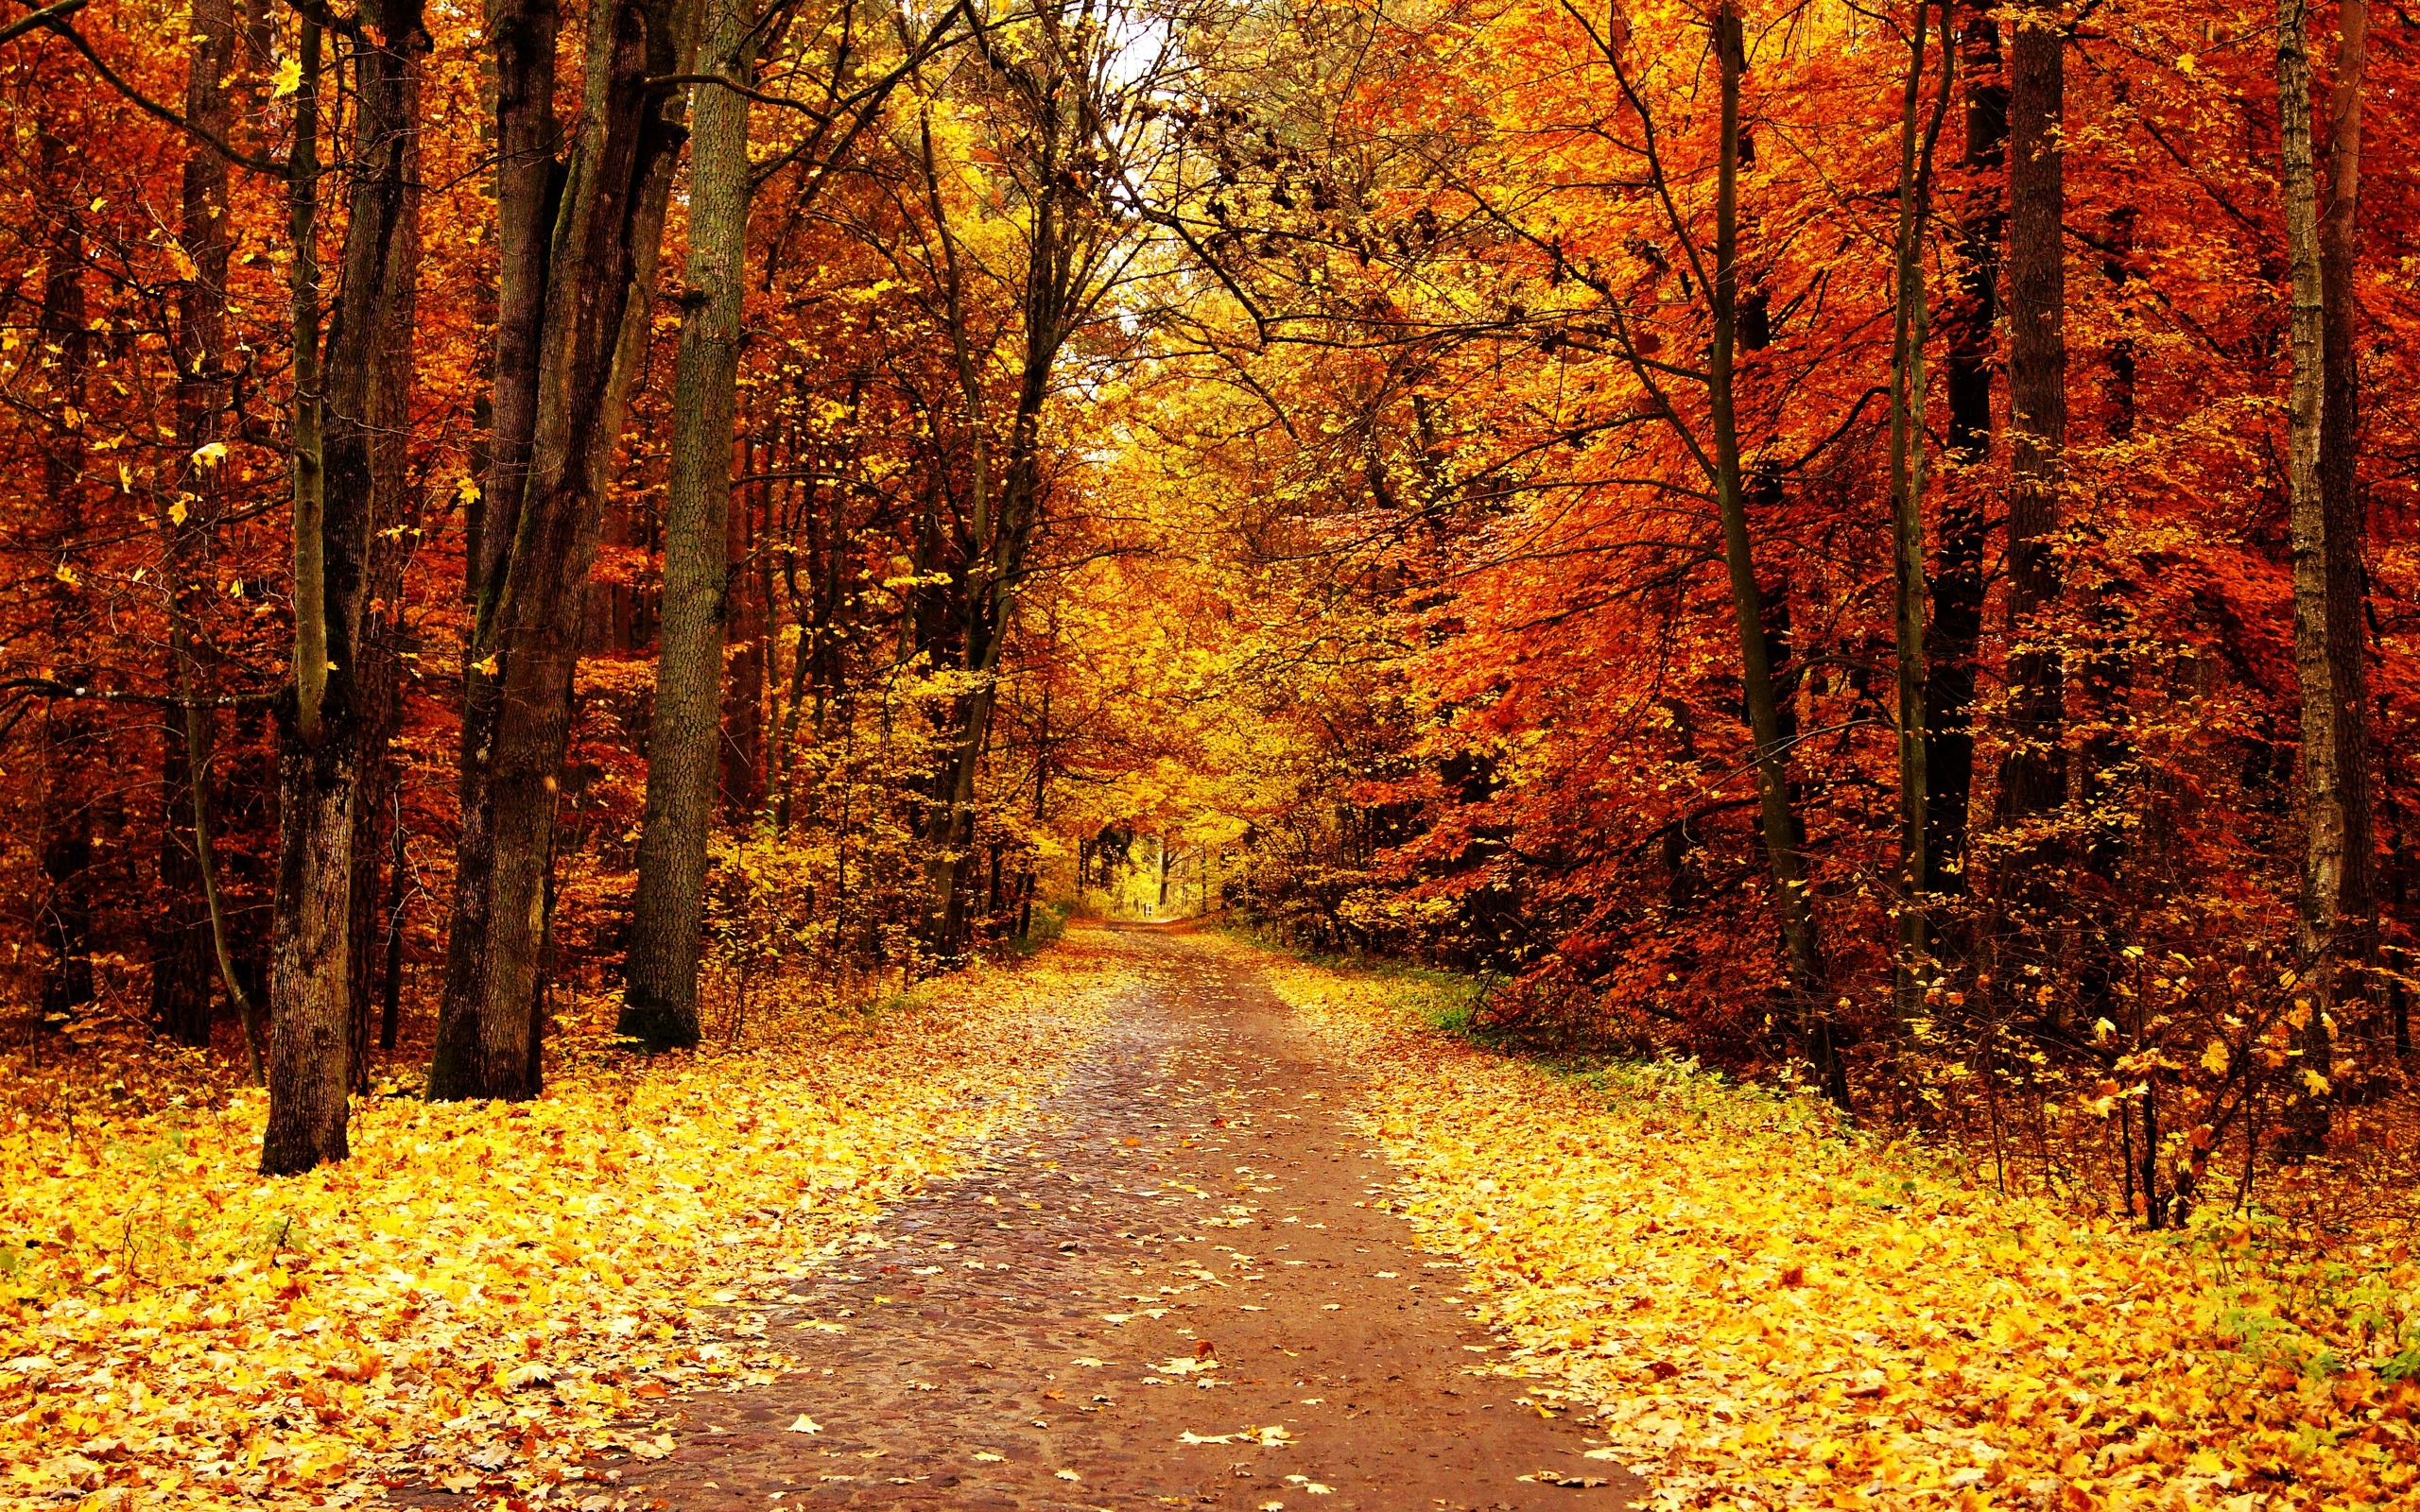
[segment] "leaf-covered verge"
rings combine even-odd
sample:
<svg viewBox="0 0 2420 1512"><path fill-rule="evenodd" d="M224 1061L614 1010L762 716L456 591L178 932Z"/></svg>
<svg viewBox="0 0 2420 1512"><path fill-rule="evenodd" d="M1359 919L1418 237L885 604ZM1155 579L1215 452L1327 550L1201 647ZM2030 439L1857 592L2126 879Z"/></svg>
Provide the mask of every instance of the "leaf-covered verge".
<svg viewBox="0 0 2420 1512"><path fill-rule="evenodd" d="M760 1315L792 1279L864 1235L868 1219L1022 1117L1122 985L1112 959L1072 942L1013 971L977 967L871 1014L766 1020L766 1042L638 1062L573 1037L544 1099L530 1104L432 1104L398 1093L365 1100L354 1117L352 1160L286 1181L257 1177L264 1101L193 1057L171 1059L133 1040L95 1042L76 1061L11 1068L0 1141L0 1504L344 1504L407 1477L459 1488L614 1497L620 1475L594 1455L660 1457L669 1444L648 1422L656 1399L769 1382L783 1366Z"/></svg>
<svg viewBox="0 0 2420 1512"><path fill-rule="evenodd" d="M2181 1232L2154 1233L1996 1194L1936 1152L1860 1135L1814 1098L1735 1085L1681 1063L1627 1065L1565 1075L1480 1050L1439 1028L1463 998L1428 975L1345 971L1264 954L1266 977L1303 1018L1370 1068L1357 1122L1405 1174L1402 1206L1430 1246L1468 1259L1479 1312L1516 1344L1501 1372L1537 1378L1537 1400L1586 1406L1606 1442L1593 1453L1640 1469L1670 1507L1824 1506L2362 1508L2410 1505L2420 1493L2420 1272L2405 1242L2385 1236L2318 1256L2271 1231L2272 1219L2213 1207Z"/></svg>

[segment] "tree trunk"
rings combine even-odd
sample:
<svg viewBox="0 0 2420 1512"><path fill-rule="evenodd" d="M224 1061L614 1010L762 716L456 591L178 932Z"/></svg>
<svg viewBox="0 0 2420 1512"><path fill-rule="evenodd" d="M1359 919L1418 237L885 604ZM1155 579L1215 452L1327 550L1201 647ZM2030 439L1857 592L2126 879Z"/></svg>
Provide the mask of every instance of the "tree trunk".
<svg viewBox="0 0 2420 1512"><path fill-rule="evenodd" d="M2342 868L2338 908L2342 937L2335 955L2340 966L2364 968L2373 960L2377 945L2366 647L2366 502L2356 476L2360 427L2359 379L2360 315L2357 285L2360 244L2358 215L2367 34L2367 0L2342 0L2340 40L2330 103L2328 198L2318 229L2322 309L2323 398L2317 467L2325 536L2326 638L2334 707L2337 774L2343 825ZM2340 998L2367 991L2366 982L2348 978L2340 984Z"/></svg>
<svg viewBox="0 0 2420 1512"><path fill-rule="evenodd" d="M561 189L561 129L555 117L556 67L560 16L555 0L492 0L488 30L495 51L496 174L494 188L498 234L498 302L487 471L471 522L470 574L481 626L491 617L523 503L538 406L541 330L546 301L550 245Z"/></svg>
<svg viewBox="0 0 2420 1512"><path fill-rule="evenodd" d="M648 732L647 799L618 1033L655 1047L696 1044L700 1034L697 1001L707 846L717 779L728 560L727 505L741 331L751 176L747 148L750 99L734 90L702 84L696 89L691 144L690 245L675 383L671 472L666 506L664 591L656 700ZM705 0L709 13L700 69L753 85L752 8L742 0ZM808 646L802 639L797 655L803 669Z"/></svg>
<svg viewBox="0 0 2420 1512"><path fill-rule="evenodd" d="M78 413L88 409L88 339L82 270L84 244L78 217L82 196L72 184L71 149L46 124L39 126L40 203L44 233L44 269L39 322L42 369L55 428L42 451L42 496L50 503L57 540L73 542L83 533L80 482L86 454ZM72 704L50 711L44 722L46 792L41 812L40 861L45 890L41 906L41 1022L52 1025L77 1017L93 1003L90 879L93 850L89 779L76 769L91 754L83 749L86 711ZM91 660L74 648L90 641L92 628L78 626L73 589L53 579L50 646L62 676L83 680L78 670Z"/></svg>
<svg viewBox="0 0 2420 1512"><path fill-rule="evenodd" d="M342 650L342 631L331 623L344 603L341 533L328 528L322 427L318 241L319 163L317 157L322 33L317 21L302 23L292 152L287 185L292 259L293 403L292 438L295 638L290 702L281 713L279 772L281 848L273 913L268 1116L260 1167L265 1175L294 1174L348 1156L348 944L353 789L345 742L331 726L342 717L347 668L333 658Z"/></svg>
<svg viewBox="0 0 2420 1512"><path fill-rule="evenodd" d="M376 304L369 312L370 370L362 376L361 417L348 415L333 392L330 419L330 485L366 488L370 521L365 601L355 652L355 767L360 789L356 799L350 956L353 1086L368 1091L368 1059L383 967L377 903L383 825L398 821L397 798L401 775L389 752L401 720L406 630L400 610L407 556L405 532L420 519L420 502L408 476L415 324L422 249L419 144L421 65L408 41L398 53L372 55L379 70L374 77L398 126L383 158L364 163L392 177L399 203L380 202L380 215L392 218L391 243Z"/></svg>
<svg viewBox="0 0 2420 1512"><path fill-rule="evenodd" d="M391 849L388 870L388 919L384 941L380 1011L377 1045L381 1051L394 1051L399 1039L400 993L403 971L406 883L407 872L407 833L400 793L395 795L389 832Z"/></svg>
<svg viewBox="0 0 2420 1512"><path fill-rule="evenodd" d="M1791 805L1753 547L1748 528L1736 414L1734 358L1737 298L1737 185L1740 84L1746 62L1739 12L1726 0L1715 18L1721 94L1710 385L1718 503L1742 663L1743 692L1754 742L1761 802L1761 828L1772 882L1772 898L1783 933L1789 981L1806 1053L1829 1096L1845 1107L1848 1084L1823 994L1825 971Z"/></svg>
<svg viewBox="0 0 2420 1512"><path fill-rule="evenodd" d="M762 788L759 757L763 745L762 692L771 607L758 591L760 579L750 570L757 544L757 522L752 502L743 494L737 510L723 509L727 537L717 569L726 586L718 587L725 627L734 641L728 679L717 677L719 697L718 783L723 820L736 830L748 827L755 815Z"/></svg>
<svg viewBox="0 0 2420 1512"><path fill-rule="evenodd" d="M1972 717L1985 586L1983 564L1989 529L1980 482L1993 441L1992 381L1996 369L2001 240L2007 218L2002 189L1994 180L2006 156L2009 104L1997 25L1986 7L1977 6L1964 24L1964 202L1960 228L1958 292L1945 312L1946 453L1961 473L1944 491L1926 647L1926 768L1927 794L1924 891L1938 895L1965 895L1970 889L1965 871L1973 785Z"/></svg>
<svg viewBox="0 0 2420 1512"><path fill-rule="evenodd" d="M351 850L354 837L355 772L349 742L340 738L314 744L289 724L280 757L281 852L272 953L271 1022L268 1082L271 1108L260 1163L264 1175L292 1175L348 1156L351 1005L349 959Z"/></svg>
<svg viewBox="0 0 2420 1512"><path fill-rule="evenodd" d="M1941 90L1929 125L1919 129L1927 0L1915 7L1902 106L1898 226L1896 231L1891 421L1891 477L1893 502L1894 630L1897 674L1900 848L1894 1003L1901 1019L1912 1019L1921 1012L1928 931L1919 896L1925 885L1927 810L1924 566L1923 558L1924 422L1927 393L1925 348L1928 319L1922 263L1934 150L1955 73L1955 51L1944 5Z"/></svg>
<svg viewBox="0 0 2420 1512"><path fill-rule="evenodd" d="M2009 279L2011 341L2009 373L2013 441L2009 524L2012 630L2016 642L2012 657L2011 750L2001 772L2003 818L2019 825L2052 815L2064 804L2066 786L2062 748L2063 679L2056 627L2048 622L2060 596L2060 568L2056 555L2064 475L2065 383L2062 112L2065 35L2053 12L2020 17L2010 47ZM2018 868L2029 875L2049 863L2049 846L2031 839L2020 842Z"/></svg>
<svg viewBox="0 0 2420 1512"><path fill-rule="evenodd" d="M614 0L591 12L582 132L564 190L541 331L539 403L522 505L492 615L483 613L467 682L463 818L457 860L456 921L429 1090L434 1098L534 1097L539 1090L536 991L553 823L569 726L571 680L585 624L587 587L631 383L645 347L664 215L683 134L674 96L648 79L679 72L687 51L687 9L679 0ZM508 281L502 301L509 306L524 294Z"/></svg>
<svg viewBox="0 0 2420 1512"><path fill-rule="evenodd" d="M158 885L154 916L147 932L151 965L150 1007L156 1032L184 1045L201 1048L210 1045L213 1021L213 959L210 915L202 888L197 844L192 827L194 772L182 729L172 722L164 729ZM197 686L199 678L182 678L171 685Z"/></svg>
<svg viewBox="0 0 2420 1512"><path fill-rule="evenodd" d="M209 943L217 974L235 1011L245 1047L251 1082L256 1086L267 1086L268 1034L253 996L234 960L225 901L220 888L214 849L208 734L206 713L189 702L182 712L182 739L188 769L199 776L189 788L197 876L203 897ZM189 664L190 656L180 632L171 647L181 665ZM189 680L178 684L181 694L189 700L195 696L194 684Z"/></svg>
<svg viewBox="0 0 2420 1512"><path fill-rule="evenodd" d="M93 849L92 816L87 765L94 757L77 711L54 711L46 723L44 746L47 782L43 810L43 834L40 861L46 892L40 923L43 952L40 1009L45 1023L79 1017L93 1004L95 988L91 948L92 914L90 893Z"/></svg>
<svg viewBox="0 0 2420 1512"><path fill-rule="evenodd" d="M178 370L175 398L181 463L175 486L176 504L165 525L170 617L188 617L182 598L199 574L200 550L216 516L221 470L199 457L221 438L226 387L226 283L231 249L228 205L229 166L220 153L198 141L190 145L183 169L178 241L193 270L180 287L170 344ZM171 719L164 732L159 902L150 934L152 1018L160 1032L189 1045L207 1046L211 1028L213 941L192 819L194 775L182 723ZM224 139L233 118L227 81L238 73L236 22L232 0L198 0L193 9L184 113L192 123ZM199 659L207 652L190 636L173 637L166 683L179 689L209 686ZM204 751L212 744L204 714Z"/></svg>
<svg viewBox="0 0 2420 1512"><path fill-rule="evenodd" d="M994 708L993 674L1001 641L1001 627L986 610L995 600L991 574L995 539L1006 540L1003 524L1014 517L1019 502L1011 493L1020 475L1015 443L1029 434L1022 405L1037 376L1031 371L1041 321L1049 316L1036 301L1052 284L1029 274L1026 284L1027 368L1012 425L1009 478L995 500L993 482L988 405L981 372L968 339L963 283L965 271L940 189L928 112L921 121L922 163L929 208L942 254L950 334L967 438L969 503L958 589L963 595L962 666L985 679L976 692L954 699L950 751L933 779L933 807L925 819L926 898L923 934L929 947L943 956L955 950L961 853L971 821L977 766ZM1055 197L1046 191L1035 205L1030 259L1044 263L1055 225Z"/></svg>
<svg viewBox="0 0 2420 1512"><path fill-rule="evenodd" d="M296 632L292 701L284 711L279 771L282 842L272 936L270 1107L261 1165L265 1175L291 1174L347 1155L346 1125L362 999L354 950L368 947L354 901L364 834L374 836L374 819L361 813L364 774L384 756L394 670L372 665L371 579L381 503L394 509L403 476L395 440L407 421L409 326L417 267L411 170L417 124L414 52L427 45L417 0L384 0L354 41L354 148L339 299L326 338L323 369L318 360L316 233L316 29L306 20L303 92L299 94L294 171L296 386Z"/></svg>
<svg viewBox="0 0 2420 1512"><path fill-rule="evenodd" d="M478 695L477 647L492 625L527 488L530 449L537 421L542 329L547 301L554 230L563 183L555 105L559 10L553 0L493 0L489 27L495 50L495 133L499 154L494 191L499 232L497 321L482 495L470 515L467 569L475 625L465 646L465 702L459 735L458 881L448 933L449 981L458 960L476 961L484 956L489 930L487 889L458 885L462 865L484 877L493 853L485 785L500 699Z"/></svg>
<svg viewBox="0 0 2420 1512"><path fill-rule="evenodd" d="M2300 727L2305 843L2298 944L2304 973L2296 994L2302 1076L2289 1118L2297 1146L2316 1149L2330 1129L2326 1098L2331 1045L2327 1025L2345 853L2345 818L2339 779L2337 741L2338 696L2329 652L2326 512L2318 475L2324 395L2324 311L2307 38L2308 0L2280 0L2276 61L2280 101L2281 185L2287 227L2291 375L2288 407L2288 458L2293 595L2294 657L2302 700Z"/></svg>

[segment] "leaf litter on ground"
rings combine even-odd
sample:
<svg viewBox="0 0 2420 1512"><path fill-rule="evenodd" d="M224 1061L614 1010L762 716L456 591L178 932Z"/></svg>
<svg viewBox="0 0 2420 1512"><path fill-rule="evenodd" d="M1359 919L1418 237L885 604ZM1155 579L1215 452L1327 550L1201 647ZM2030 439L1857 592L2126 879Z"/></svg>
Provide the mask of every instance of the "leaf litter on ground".
<svg viewBox="0 0 2420 1512"><path fill-rule="evenodd" d="M1405 1177L1395 1196L1427 1247L1466 1260L1477 1314L1517 1346L1473 1371L1530 1379L1543 1402L1594 1409L1592 1459L1621 1462L1650 1481L1655 1507L1946 1506L1960 1508L2382 1508L2420 1503L2420 1267L2394 1235L2324 1258L2280 1259L2257 1216L2214 1205L2182 1232L2163 1232L2000 1195L1920 1146L1857 1133L1813 1097L1732 1085L1685 1064L1650 1064L1574 1079L1479 1049L1418 1019L1399 980L1251 952L1279 995L1368 1078L1351 1116Z"/></svg>
<svg viewBox="0 0 2420 1512"><path fill-rule="evenodd" d="M256 1175L265 1103L212 1063L133 1042L99 1047L68 1092L0 1105L0 1503L35 1505L346 1504L408 1481L499 1492L582 1479L598 1454L659 1459L676 1445L653 1421L683 1395L772 1382L786 1363L766 1335L793 1279L872 1240L866 1228L890 1203L964 1164L971 1147L1021 1121L1103 1017L1123 977L1115 957L1070 944L1014 970L974 968L877 1015L800 1015L775 1043L634 1059L602 1053L570 1055L536 1103L435 1104L396 1095L358 1103L350 1161L283 1181ZM797 1318L789 1323L842 1332L849 1319Z"/></svg>

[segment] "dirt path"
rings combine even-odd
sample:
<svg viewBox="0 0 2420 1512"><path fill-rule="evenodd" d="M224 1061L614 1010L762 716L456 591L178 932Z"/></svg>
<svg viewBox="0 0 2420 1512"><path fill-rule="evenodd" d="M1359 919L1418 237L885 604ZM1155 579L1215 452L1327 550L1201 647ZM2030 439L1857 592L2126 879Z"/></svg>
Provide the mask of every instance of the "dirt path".
<svg viewBox="0 0 2420 1512"><path fill-rule="evenodd" d="M683 1402L668 1459L620 1466L631 1506L662 1499L672 1507L1124 1508L1167 1505L1419 1512L1436 1509L1622 1508L1645 1488L1617 1467L1582 1458L1579 1427L1528 1406L1515 1382L1466 1373L1493 1346L1464 1316L1461 1270L1411 1249L1409 1225L1374 1206L1392 1177L1342 1121L1347 1091L1258 981L1178 936L1124 934L1143 983L1033 1128L966 1175L898 1208L856 1260L801 1282L794 1309L772 1314L769 1340L803 1362L776 1385ZM1599 1484L1571 1488L1521 1478L1542 1470Z"/></svg>

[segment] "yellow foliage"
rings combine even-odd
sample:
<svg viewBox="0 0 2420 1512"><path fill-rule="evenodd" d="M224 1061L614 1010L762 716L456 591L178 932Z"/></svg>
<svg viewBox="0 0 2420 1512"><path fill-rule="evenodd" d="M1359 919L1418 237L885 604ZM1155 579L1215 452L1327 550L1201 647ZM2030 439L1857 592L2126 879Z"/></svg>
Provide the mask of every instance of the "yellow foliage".
<svg viewBox="0 0 2420 1512"><path fill-rule="evenodd" d="M362 1501L408 1451L416 1472L463 1489L576 1478L582 1455L613 1446L655 1458L671 1445L651 1427L617 1426L660 1397L769 1381L783 1360L765 1346L762 1313L795 1277L850 1245L882 1208L960 1161L967 1146L1019 1118L1101 1013L1114 983L1084 952L1065 949L1014 972L977 968L877 1017L832 1020L787 1045L665 1057L647 1063L583 1056L535 1104L430 1104L399 1094L364 1099L354 1114L351 1160L280 1182L255 1175L265 1111L259 1092L211 1085L197 1060L168 1065L134 1042L102 1049L85 1075L19 1076L20 1103L0 1112L0 1503L26 1494L133 1491L147 1503Z"/></svg>
<svg viewBox="0 0 2420 1512"><path fill-rule="evenodd" d="M2152 1234L1971 1185L1926 1153L1860 1137L1817 1100L1727 1086L1687 1065L1647 1066L1568 1079L1480 1052L1411 1022L1386 981L1280 963L1267 971L1277 992L1370 1072L1356 1118L1404 1172L1403 1207L1429 1246L1468 1259L1480 1312L1518 1346L1498 1372L1539 1379L1539 1399L1594 1406L1605 1444L1593 1454L1639 1468L1670 1507L1813 1505L2381 1507L2411 1504L2420 1381L2392 1379L2420 1364L2420 1272L2400 1246L2300 1268L2266 1269L2246 1253L2254 1226L2219 1207L2187 1233Z"/></svg>

